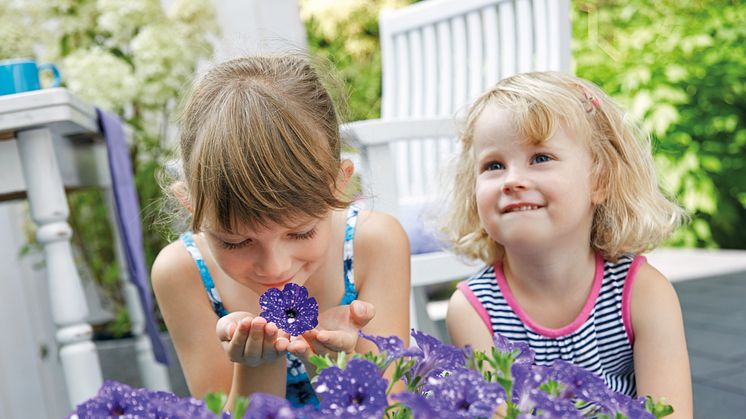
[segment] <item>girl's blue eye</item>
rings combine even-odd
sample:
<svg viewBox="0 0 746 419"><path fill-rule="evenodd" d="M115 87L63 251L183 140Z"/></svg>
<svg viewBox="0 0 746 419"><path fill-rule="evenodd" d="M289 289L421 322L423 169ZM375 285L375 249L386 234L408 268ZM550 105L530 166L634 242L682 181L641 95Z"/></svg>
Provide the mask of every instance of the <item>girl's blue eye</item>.
<svg viewBox="0 0 746 419"><path fill-rule="evenodd" d="M544 154L538 154L533 157L533 162L536 163L542 163L550 161L551 159L550 157Z"/></svg>
<svg viewBox="0 0 746 419"><path fill-rule="evenodd" d="M485 172L486 171L490 171L501 170L504 168L502 164L498 162L495 161L487 163L484 167Z"/></svg>
<svg viewBox="0 0 746 419"><path fill-rule="evenodd" d="M294 233L290 235L291 238L295 240L306 240L311 239L315 236L316 232L316 227L315 227L310 230L306 232L300 233Z"/></svg>

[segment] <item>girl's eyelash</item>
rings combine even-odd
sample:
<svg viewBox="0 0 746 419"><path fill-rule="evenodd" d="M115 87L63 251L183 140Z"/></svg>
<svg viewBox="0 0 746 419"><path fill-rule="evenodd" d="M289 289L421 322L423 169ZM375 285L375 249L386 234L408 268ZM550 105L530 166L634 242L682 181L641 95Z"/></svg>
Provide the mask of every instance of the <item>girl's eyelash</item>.
<svg viewBox="0 0 746 419"><path fill-rule="evenodd" d="M306 240L310 239L314 237L317 231L315 227L310 230L306 232L302 233L295 233L291 234L291 238L295 239L296 240Z"/></svg>
<svg viewBox="0 0 746 419"><path fill-rule="evenodd" d="M492 166L496 164L501 166L502 168L502 163L501 163L497 161L489 161L482 166L482 171L497 170L495 169L491 169L491 165Z"/></svg>
<svg viewBox="0 0 746 419"><path fill-rule="evenodd" d="M250 240L244 240L244 241L237 243L233 243L222 241L221 242L222 247L226 249L237 249L245 246L250 243Z"/></svg>
<svg viewBox="0 0 746 419"><path fill-rule="evenodd" d="M315 227L307 232L299 233L293 233L288 236L294 240L306 240L310 239L314 237L317 231ZM222 241L220 242L222 247L229 250L241 248L246 246L251 243L251 239L248 239L238 243L234 243Z"/></svg>

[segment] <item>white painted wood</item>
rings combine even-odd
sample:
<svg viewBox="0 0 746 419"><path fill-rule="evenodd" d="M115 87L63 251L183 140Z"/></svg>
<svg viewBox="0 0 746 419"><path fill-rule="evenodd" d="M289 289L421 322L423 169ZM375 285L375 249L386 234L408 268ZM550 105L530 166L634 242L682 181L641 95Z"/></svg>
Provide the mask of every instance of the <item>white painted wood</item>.
<svg viewBox="0 0 746 419"><path fill-rule="evenodd" d="M467 25L467 45L468 57L467 61L468 65L467 74L468 74L467 83L467 96L469 101L474 100L484 89L482 82L484 71L484 45L483 37L484 29L482 26L481 16L479 11L473 11L468 13L466 17Z"/></svg>
<svg viewBox="0 0 746 419"><path fill-rule="evenodd" d="M68 210L65 188L87 186L107 187L111 185L105 145L100 137L95 109L71 95L64 89L45 89L38 91L0 97L0 131L15 132L15 137L0 142L6 164L0 165L0 179L14 179L10 182L0 182L0 200L27 195L32 218L37 227L37 239L44 249L45 278L42 297L35 293L28 293L23 301L33 308L49 306L49 313L41 316L51 331L44 334L53 340L31 345L32 350L27 352L30 356L46 351L44 358L59 359L58 367L48 361L34 361L40 375L27 374L26 378L42 384L48 401L40 404L44 410L55 409L55 400L64 398L68 409L95 395L103 380L95 347L91 341L92 330L87 321L88 313L87 302L70 245L71 229L67 222ZM163 369L155 365L149 340L142 333L142 308L136 295L126 291L126 297L134 323L140 351L139 359L144 381L151 388L168 389L167 376L162 375ZM16 330L11 337L24 336L23 330ZM59 417L55 414L31 415L35 417ZM130 286L123 269L125 285ZM33 279L27 275L24 284ZM52 377L59 377L60 384Z"/></svg>
<svg viewBox="0 0 746 419"><path fill-rule="evenodd" d="M526 72L537 69L534 63L534 55L533 34L535 30L533 23L532 15L531 0L516 0L515 7L516 37L517 72Z"/></svg>
<svg viewBox="0 0 746 419"><path fill-rule="evenodd" d="M62 418L71 413L61 364L57 355L56 328L50 320L52 316L48 301L47 284L44 270L38 264L43 261L41 254L32 254L22 258L19 253L24 243L24 226L16 221L27 218L27 202L18 200L0 202L0 222L3 238L0 242L0 254L6 255L6 262L0 272L0 283L4 289L0 297L0 334L3 338L0 347L0 417L4 419L41 418Z"/></svg>
<svg viewBox="0 0 746 419"><path fill-rule="evenodd" d="M69 211L54 151L52 134L49 128L36 128L17 132L19 155L26 184L32 219L37 225L37 239L44 249L50 302L54 321L58 328L56 336L60 347L59 352L65 376L71 408L95 395L103 380L95 347L91 341L92 329L85 321L88 311L70 246L71 229L67 221Z"/></svg>
<svg viewBox="0 0 746 419"><path fill-rule="evenodd" d="M438 101L438 110L437 115L450 117L454 108L453 95L453 63L454 65L452 42L450 26L448 21L441 21L436 24L438 59L438 87L437 91Z"/></svg>
<svg viewBox="0 0 746 419"><path fill-rule="evenodd" d="M498 23L497 9L494 7L485 7L482 12L485 58L483 80L483 86L486 88L495 84L500 78L499 44Z"/></svg>
<svg viewBox="0 0 746 419"><path fill-rule="evenodd" d="M502 66L500 79L505 78L517 72L516 53L515 11L514 6L512 2L501 2L498 9L499 19L500 39L501 61Z"/></svg>

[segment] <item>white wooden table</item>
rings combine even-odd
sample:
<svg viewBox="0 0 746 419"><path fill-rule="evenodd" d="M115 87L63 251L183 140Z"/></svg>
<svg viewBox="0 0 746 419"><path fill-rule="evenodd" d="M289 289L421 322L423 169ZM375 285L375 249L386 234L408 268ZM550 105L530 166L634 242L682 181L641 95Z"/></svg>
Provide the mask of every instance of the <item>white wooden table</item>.
<svg viewBox="0 0 746 419"><path fill-rule="evenodd" d="M106 169L106 151L98 129L95 109L74 97L64 89L57 88L12 95L0 96L0 186L0 199L17 199L27 195L32 219L37 227L37 239L44 249L49 300L59 346L59 353L70 402L73 406L95 395L102 382L102 375L96 350L92 340L92 328L86 321L88 308L70 246L71 228L67 221L69 211L65 189L94 185L105 186L109 179Z"/></svg>
<svg viewBox="0 0 746 419"><path fill-rule="evenodd" d="M107 189L107 201L102 205L108 205L118 258L123 261L119 234L113 214L113 202L106 146L99 130L95 108L72 95L65 88L54 88L0 97L0 201L28 197L32 218L37 227L37 239L44 249L49 297L61 362L69 400L72 407L95 395L102 383L102 374L95 346L91 340L92 328L86 321L89 310L70 247L71 228L67 221L69 210L65 190L95 186ZM136 289L129 281L126 269L122 269L121 280L134 334L137 340L138 365L144 384L151 389L171 390L166 367L155 361L149 337L143 333L144 323L142 308Z"/></svg>

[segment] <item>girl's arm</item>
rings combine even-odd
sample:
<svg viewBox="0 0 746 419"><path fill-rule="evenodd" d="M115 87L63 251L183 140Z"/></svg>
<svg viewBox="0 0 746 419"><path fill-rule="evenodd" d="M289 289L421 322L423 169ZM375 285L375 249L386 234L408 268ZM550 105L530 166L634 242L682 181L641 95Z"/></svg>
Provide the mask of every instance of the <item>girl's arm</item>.
<svg viewBox="0 0 746 419"><path fill-rule="evenodd" d="M384 213L363 211L358 221L354 245L354 273L358 286L358 300L373 304L376 316L362 329L367 335L386 336L396 335L404 341L405 346L409 345L410 262L408 237L398 221L393 217ZM358 339L355 351L363 353L376 350L375 344L365 339Z"/></svg>
<svg viewBox="0 0 746 419"><path fill-rule="evenodd" d="M658 271L645 262L640 268L632 287L631 314L634 338L634 364L638 396L652 396L655 400L663 397L674 407L674 413L670 418L692 418L692 393L690 368L680 305L675 290L669 281Z"/></svg>
<svg viewBox="0 0 746 419"><path fill-rule="evenodd" d="M191 394L195 397L202 398L209 392L224 392L234 401L237 395L246 396L253 391L262 391L285 397L285 356L279 358L277 362L265 364L258 367L250 367L230 361L216 334L216 325L218 320L211 307L194 261L180 243L175 242L163 249L154 262L151 278L156 298L174 345Z"/></svg>
<svg viewBox="0 0 746 419"><path fill-rule="evenodd" d="M493 343L491 330L489 330L480 316L461 291L457 289L451 297L449 301L446 320L446 324L449 335L454 345L461 347L468 345L472 346L474 350L487 351L491 350Z"/></svg>

